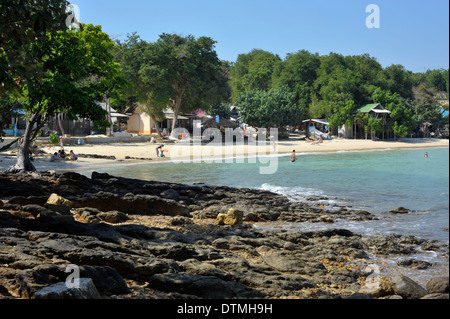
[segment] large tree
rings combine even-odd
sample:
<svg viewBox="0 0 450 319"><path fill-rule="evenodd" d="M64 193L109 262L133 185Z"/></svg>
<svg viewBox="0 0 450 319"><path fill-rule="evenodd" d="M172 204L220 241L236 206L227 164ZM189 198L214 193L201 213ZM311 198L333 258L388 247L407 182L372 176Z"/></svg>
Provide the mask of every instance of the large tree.
<svg viewBox="0 0 450 319"><path fill-rule="evenodd" d="M42 43L36 43L33 47L34 52L41 57L45 74L41 79L29 79L23 91L26 101L22 106L27 113L27 123L25 133L18 143L17 163L7 170L11 172L34 171L35 168L29 159L29 149L31 142L47 119L59 113L64 113L72 119L87 118L94 120L104 119L105 113L98 102L103 100L106 89L112 85L112 81L117 77L117 65L113 61L113 56L109 53L114 46L108 35L102 32L100 26L84 25L79 29L62 31L53 36L49 36L47 40ZM37 125L39 118L41 124Z"/></svg>
<svg viewBox="0 0 450 319"><path fill-rule="evenodd" d="M236 101L240 93L247 91L257 90L268 91L273 87L273 80L279 71L279 68L282 61L278 55L259 49L255 49L246 54L240 54L237 59L236 63L232 67L230 71L230 84L232 91L232 97L233 101Z"/></svg>
<svg viewBox="0 0 450 319"><path fill-rule="evenodd" d="M297 106L295 102L295 93L290 90L287 86L282 86L268 91L258 90L248 91L241 93L238 99L238 103L243 122L255 127L264 128L280 128L287 125L296 125L300 123L303 115L301 111Z"/></svg>
<svg viewBox="0 0 450 319"><path fill-rule="evenodd" d="M148 103L157 106L170 106L173 110L174 114L172 126L172 131L176 128L178 116L181 111L189 111L200 108L207 108L212 104L220 102L227 99L227 90L225 90L227 83L222 64L215 50L215 41L208 37L202 37L196 38L191 35L185 36L163 33L157 41L147 46L143 53L143 60L138 75L148 91Z"/></svg>
<svg viewBox="0 0 450 319"><path fill-rule="evenodd" d="M20 89L20 84L25 82L30 78L38 78L44 75L44 70L40 59L30 47L37 42L43 43L50 34L54 34L58 31L67 29L65 21L68 15L66 12L68 1L64 0L0 0L0 93L11 90L13 88Z"/></svg>

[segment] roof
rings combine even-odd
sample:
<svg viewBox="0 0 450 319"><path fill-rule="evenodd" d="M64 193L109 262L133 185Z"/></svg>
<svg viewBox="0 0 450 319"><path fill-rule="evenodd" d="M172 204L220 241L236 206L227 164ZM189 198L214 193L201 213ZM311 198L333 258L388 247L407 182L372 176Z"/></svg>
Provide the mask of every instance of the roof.
<svg viewBox="0 0 450 319"><path fill-rule="evenodd" d="M371 104L368 104L361 107L354 112L357 113L371 113L369 112L379 113L390 114L391 112L383 108L380 103L375 103Z"/></svg>
<svg viewBox="0 0 450 319"><path fill-rule="evenodd" d="M303 123L312 122L322 124L327 126L331 123L327 121L322 119L307 119L309 120L304 120Z"/></svg>
<svg viewBox="0 0 450 319"><path fill-rule="evenodd" d="M216 128L225 127L235 127L236 125L235 123L229 120L223 119L221 116L219 119L219 123L216 122L216 118L212 118L201 124L204 125L206 127L218 127Z"/></svg>

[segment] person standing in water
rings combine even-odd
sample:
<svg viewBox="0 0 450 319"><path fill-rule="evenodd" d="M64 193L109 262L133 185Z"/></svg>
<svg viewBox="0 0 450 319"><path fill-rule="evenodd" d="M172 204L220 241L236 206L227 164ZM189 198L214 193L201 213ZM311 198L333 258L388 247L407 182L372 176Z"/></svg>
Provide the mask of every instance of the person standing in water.
<svg viewBox="0 0 450 319"><path fill-rule="evenodd" d="M291 162L295 162L296 161L296 157L295 150L293 150L293 152L291 156Z"/></svg>

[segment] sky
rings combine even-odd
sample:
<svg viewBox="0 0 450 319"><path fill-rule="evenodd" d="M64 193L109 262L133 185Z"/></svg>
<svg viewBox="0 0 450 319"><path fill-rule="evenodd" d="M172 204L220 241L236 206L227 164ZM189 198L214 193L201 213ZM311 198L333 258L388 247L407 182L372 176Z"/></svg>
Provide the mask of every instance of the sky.
<svg viewBox="0 0 450 319"><path fill-rule="evenodd" d="M239 54L245 54L254 49L261 49L277 54L284 59L288 53L294 53L303 49L321 55L326 55L332 52L348 55L368 54L376 59L384 67L394 64L401 64L408 70L415 72L423 72L427 69L449 68L449 0L261 0L98 0L71 0L79 9L79 20L83 23L101 25L104 32L108 33L111 37L125 40L128 34L135 32L145 41L155 42L162 33L212 37L216 42L216 51L220 59L235 62ZM367 28L368 17L371 24L379 22L379 28ZM365 10L370 4L375 4L379 11Z"/></svg>

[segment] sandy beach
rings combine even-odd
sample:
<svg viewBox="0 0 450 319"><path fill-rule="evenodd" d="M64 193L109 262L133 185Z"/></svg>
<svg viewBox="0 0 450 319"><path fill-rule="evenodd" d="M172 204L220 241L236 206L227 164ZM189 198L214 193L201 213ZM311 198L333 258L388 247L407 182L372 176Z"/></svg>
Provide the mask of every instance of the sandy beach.
<svg viewBox="0 0 450 319"><path fill-rule="evenodd" d="M317 145L298 138L294 138L276 143L275 150L273 144L267 143L265 147L258 147L254 145L231 146L227 145L209 146L182 145L182 143L169 143L164 145L164 149L168 151L165 158L158 158L156 154L156 147L162 144L154 143L118 143L108 144L105 137L105 143L100 144L70 145L65 146L66 153L72 150L77 154L108 156L115 156L115 160L100 158L92 158L81 156L77 162L65 161L49 163L49 156L39 156L35 162L35 166L40 170L78 170L86 168L90 169L101 168L105 165L120 165L128 163L147 161L154 163L170 161L200 159L242 157L259 155L288 156L295 150L297 155L313 154L323 152L367 151L374 150L419 148L427 149L432 148L449 148L449 139L401 139L397 141L382 141L339 139L329 140ZM14 148L0 155L0 170L4 170L15 161ZM59 147L42 147L41 150L49 154L58 151Z"/></svg>

